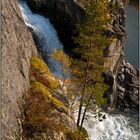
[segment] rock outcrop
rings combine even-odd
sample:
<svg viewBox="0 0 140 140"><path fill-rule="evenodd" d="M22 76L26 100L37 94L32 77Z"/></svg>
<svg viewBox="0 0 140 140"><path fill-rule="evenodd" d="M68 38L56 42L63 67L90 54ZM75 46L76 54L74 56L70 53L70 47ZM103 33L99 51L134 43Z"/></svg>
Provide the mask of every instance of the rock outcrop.
<svg viewBox="0 0 140 140"><path fill-rule="evenodd" d="M57 91L58 89L62 91L64 95L65 95L62 89L61 88L59 80L53 77L48 67L43 61L42 59L36 57L32 57L31 60L31 64L30 81L31 85L30 92L25 98L25 103L23 106L23 133L24 138L29 139L40 139L44 140L45 139L50 140L54 139L55 140L65 140L67 136L67 132L70 131L75 132L76 128L76 126L70 110L68 106L65 105L65 101L60 100L56 95L60 94Z"/></svg>
<svg viewBox="0 0 140 140"><path fill-rule="evenodd" d="M108 68L109 66L109 72L106 74L107 82L110 86L107 97L110 99L111 107L114 108L115 106L123 111L128 110L137 110L138 112L139 98L139 85L138 81L139 77L139 73L137 69L135 68L130 64L129 64L125 58L124 51L124 47L126 39L125 24L125 18L126 18L124 5L123 5L122 1L117 1L118 0L114 1L114 3L116 5L116 9L112 14L112 16L113 20L111 25L109 25L108 29L108 34L111 34L115 36L115 38L111 45L106 49L106 56L108 60L106 64L105 64Z"/></svg>
<svg viewBox="0 0 140 140"><path fill-rule="evenodd" d="M30 87L29 74L30 64L30 60L31 56L37 56L37 51L31 34L28 30L22 18L21 13L19 9L18 4L16 0L2 0L2 126L3 131L2 134L2 139L6 140L10 140L21 139L22 132L21 123L19 116L20 113L19 108L19 104L22 99L23 94L28 91Z"/></svg>
<svg viewBox="0 0 140 140"><path fill-rule="evenodd" d="M139 71L130 64L128 62L124 61L123 62L118 71L117 78L117 104L116 104L118 108L119 108L124 111L137 110L138 112L139 108Z"/></svg>

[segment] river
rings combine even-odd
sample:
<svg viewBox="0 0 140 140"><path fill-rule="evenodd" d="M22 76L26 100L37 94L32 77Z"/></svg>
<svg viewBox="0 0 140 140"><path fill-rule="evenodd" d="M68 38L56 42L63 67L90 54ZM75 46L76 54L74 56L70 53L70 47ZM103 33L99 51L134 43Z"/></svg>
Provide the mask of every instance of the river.
<svg viewBox="0 0 140 140"><path fill-rule="evenodd" d="M138 140L138 135L139 137L138 130L138 115L136 114L127 114L119 113L112 115L104 113L103 113L106 117L106 119L99 121L98 116L97 119L94 117L94 113L90 112L88 112L88 117L86 122L85 120L84 126L86 129L89 135L90 140ZM26 25L31 28L36 35L38 39L37 38L40 48L41 52L44 58L44 59L49 66L52 71L56 76L61 75L61 70L57 68L56 63L49 56L52 52L54 48L63 50L63 46L58 37L56 31L49 21L50 20L46 18L37 14L32 13L25 1L20 1L19 5ZM126 50L128 47L126 43L126 45Z"/></svg>
<svg viewBox="0 0 140 140"><path fill-rule="evenodd" d="M139 34L139 15L138 0L131 0L129 4L126 7L126 27L127 37L127 41L125 47L125 51L124 51L126 59L127 59L129 63L130 63L137 68L139 67L139 36L138 38Z"/></svg>

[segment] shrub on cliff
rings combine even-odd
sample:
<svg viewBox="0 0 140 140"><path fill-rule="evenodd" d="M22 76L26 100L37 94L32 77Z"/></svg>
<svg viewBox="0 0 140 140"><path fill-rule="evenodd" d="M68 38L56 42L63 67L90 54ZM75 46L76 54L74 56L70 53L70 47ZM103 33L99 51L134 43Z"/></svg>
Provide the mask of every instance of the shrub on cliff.
<svg viewBox="0 0 140 140"><path fill-rule="evenodd" d="M68 115L68 109L63 103L63 102L54 97L51 93L59 86L59 82L52 76L46 64L40 59L36 57L32 57L31 60L31 71L30 80L31 78L30 85L30 92L25 96L24 101L25 99L25 105L24 103L22 111L23 117L23 124L22 122L23 128L23 132L25 137L34 137L35 134L39 133L39 134L43 133L47 134L49 138L55 139L54 137L54 133L65 133L66 131L66 127L61 117L61 113Z"/></svg>
<svg viewBox="0 0 140 140"><path fill-rule="evenodd" d="M24 135L26 138L29 137L35 137L33 136L37 133L46 133L48 136L53 138L54 134L54 132L58 133L61 132L65 132L65 127L63 123L60 120L61 117L60 116L59 111L55 110L55 109L46 99L46 97L40 93L39 89L37 93L37 91L32 93L32 92L28 94L25 99L24 114L24 120L22 126L23 124ZM45 96L48 96L48 93L45 93Z"/></svg>
<svg viewBox="0 0 140 140"><path fill-rule="evenodd" d="M84 130L86 129L82 127L81 131L79 126L75 132L73 132L70 130L69 129L66 133L66 140L87 140L88 138L88 134L86 130Z"/></svg>
<svg viewBox="0 0 140 140"><path fill-rule="evenodd" d="M54 78L51 73L47 65L40 59L36 57L32 57L30 62L31 64L31 80L36 80L40 82L46 86L47 87L51 89L52 90L58 88L59 84L59 83L58 79Z"/></svg>

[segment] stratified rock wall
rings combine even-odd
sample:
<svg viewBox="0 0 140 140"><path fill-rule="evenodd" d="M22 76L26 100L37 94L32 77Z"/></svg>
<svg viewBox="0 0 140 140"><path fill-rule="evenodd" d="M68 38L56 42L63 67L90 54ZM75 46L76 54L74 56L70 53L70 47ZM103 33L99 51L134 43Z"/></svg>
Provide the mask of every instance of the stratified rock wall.
<svg viewBox="0 0 140 140"><path fill-rule="evenodd" d="M124 48L126 39L125 22L126 15L125 14L125 8L121 0L114 0L114 4L116 5L116 9L112 15L113 21L111 25L110 24L108 28L109 30L109 34L111 34L115 36L115 38L112 43L107 49L106 52L107 60L106 66L109 67L109 74L107 74L108 79L108 84L112 87L108 93L109 96L108 97L111 95L113 98L113 100L109 102L114 109L115 105L119 108L124 111L129 110L137 110L138 112L139 106L139 82L138 84L139 78L139 73L137 69L135 68L130 64L129 64L125 58L124 53ZM112 81L110 84L109 81Z"/></svg>
<svg viewBox="0 0 140 140"><path fill-rule="evenodd" d="M25 93L29 90L30 83L29 82L29 76L30 60L31 56L35 56L37 55L37 51L31 34L27 29L27 28L23 21L20 10L19 9L17 0L2 0L2 54L2 106L2 118L3 132L2 139L5 140L14 140L21 139L21 132L22 134L21 123L19 118L19 114L20 112L18 106L20 103L22 96Z"/></svg>
<svg viewBox="0 0 140 140"><path fill-rule="evenodd" d="M117 88L117 93L116 93L118 97L117 100L117 107L124 111L137 110L138 112L139 108L139 71L130 64L128 62L124 61L123 62L118 71L117 76L117 86L116 84Z"/></svg>

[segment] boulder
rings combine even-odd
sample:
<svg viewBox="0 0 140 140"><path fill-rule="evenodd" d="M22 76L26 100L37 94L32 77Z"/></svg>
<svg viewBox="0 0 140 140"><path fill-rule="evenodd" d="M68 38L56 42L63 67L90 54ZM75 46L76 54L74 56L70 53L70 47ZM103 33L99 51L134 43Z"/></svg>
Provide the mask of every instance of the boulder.
<svg viewBox="0 0 140 140"><path fill-rule="evenodd" d="M128 110L137 110L138 112L139 106L139 74L137 69L132 66L132 65L127 62L123 64L120 69L121 73L121 75L119 71L118 76L117 82L118 92L118 98L117 107L121 108L123 111ZM121 78L120 78L123 74L124 79L123 81ZM121 70L124 69L123 71Z"/></svg>

